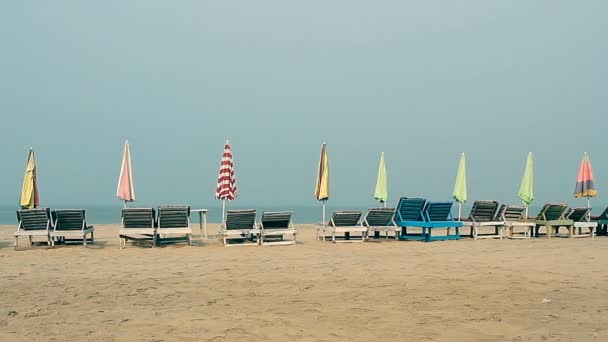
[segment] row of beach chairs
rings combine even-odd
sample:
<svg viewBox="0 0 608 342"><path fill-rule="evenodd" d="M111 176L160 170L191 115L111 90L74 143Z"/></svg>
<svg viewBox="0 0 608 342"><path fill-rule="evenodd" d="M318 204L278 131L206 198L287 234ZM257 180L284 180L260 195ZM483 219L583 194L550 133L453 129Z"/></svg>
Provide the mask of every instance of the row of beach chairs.
<svg viewBox="0 0 608 342"><path fill-rule="evenodd" d="M17 210L18 225L17 230L14 234L16 249L20 238L28 238L29 246L36 242L40 242L45 243L51 246L58 242L68 242L72 240L80 241L85 246L89 241L94 244L94 227L87 224L85 217L85 210L81 209L62 209L52 210L48 208L40 208L36 209Z"/></svg>
<svg viewBox="0 0 608 342"><path fill-rule="evenodd" d="M608 223L608 207L597 217L590 217L591 208L569 208L565 203L546 203L536 217L526 217L526 206L501 204L497 201L475 201L468 216L464 218L454 218L451 213L453 203L428 201L422 198L410 198L402 197L396 208L371 208L365 214L361 211L335 211L329 221L315 225L317 239L324 240L330 238L332 242L345 241L366 241L372 237L378 238L383 231L387 239L391 232L396 239L405 240L435 241L440 240L455 240L461 238L460 230L468 228L470 237L475 239L490 238L527 238L544 236L548 238L555 237L595 237L596 230L604 232ZM436 234L438 229L446 230L443 234ZM487 233L488 227L493 228L493 232ZM566 228L566 233L562 233L562 228Z"/></svg>

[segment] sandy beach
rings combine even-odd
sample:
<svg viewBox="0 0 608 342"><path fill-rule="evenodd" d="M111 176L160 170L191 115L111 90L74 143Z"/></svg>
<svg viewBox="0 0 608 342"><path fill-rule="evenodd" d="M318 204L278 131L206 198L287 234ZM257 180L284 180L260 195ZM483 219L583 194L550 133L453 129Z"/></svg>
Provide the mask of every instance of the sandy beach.
<svg viewBox="0 0 608 342"><path fill-rule="evenodd" d="M84 247L77 245L13 250L12 243L13 226L0 226L0 340L7 341L341 341L608 341L608 269L604 264L608 256L608 237L592 239L465 240L428 243L393 241L334 244L315 240L311 225L299 225L299 242L296 246L224 247L215 240L202 241L197 233L194 246L178 244L154 248L132 246L120 251L116 225L96 225L96 245Z"/></svg>

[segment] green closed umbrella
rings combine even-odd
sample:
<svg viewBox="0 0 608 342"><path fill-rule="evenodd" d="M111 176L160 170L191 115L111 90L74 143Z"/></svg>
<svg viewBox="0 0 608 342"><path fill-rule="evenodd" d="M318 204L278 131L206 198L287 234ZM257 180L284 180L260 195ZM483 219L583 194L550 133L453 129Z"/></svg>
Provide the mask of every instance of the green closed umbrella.
<svg viewBox="0 0 608 342"><path fill-rule="evenodd" d="M520 186L519 193L518 191L518 196L522 201L522 202L526 207L526 219L528 215L528 207L530 203L534 200L533 187L533 159L532 154L533 153L529 152L524 173Z"/></svg>
<svg viewBox="0 0 608 342"><path fill-rule="evenodd" d="M374 193L374 199L384 204L385 208L388 198L387 181L387 177L386 166L384 158L384 154L382 151L381 155L376 185Z"/></svg>
<svg viewBox="0 0 608 342"><path fill-rule="evenodd" d="M462 204L467 201L467 192L466 169L466 164L465 155L466 154L462 153L459 164L456 180L452 197L456 201L459 203L458 217L460 221Z"/></svg>

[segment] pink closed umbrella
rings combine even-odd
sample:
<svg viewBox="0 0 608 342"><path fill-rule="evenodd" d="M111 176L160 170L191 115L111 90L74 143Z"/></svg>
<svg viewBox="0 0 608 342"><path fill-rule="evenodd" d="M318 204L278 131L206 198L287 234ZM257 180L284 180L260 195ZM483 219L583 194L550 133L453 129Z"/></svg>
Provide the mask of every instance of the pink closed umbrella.
<svg viewBox="0 0 608 342"><path fill-rule="evenodd" d="M131 162L130 151L130 144L126 140L124 147L122 162L118 183L116 196L125 202L125 207L127 202L131 202L135 200L134 184L133 183Z"/></svg>

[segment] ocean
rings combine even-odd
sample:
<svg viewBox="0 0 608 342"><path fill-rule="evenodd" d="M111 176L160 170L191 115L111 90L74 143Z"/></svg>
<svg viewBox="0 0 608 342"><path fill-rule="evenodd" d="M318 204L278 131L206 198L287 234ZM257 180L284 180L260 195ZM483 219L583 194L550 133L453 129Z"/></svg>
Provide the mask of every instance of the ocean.
<svg viewBox="0 0 608 342"><path fill-rule="evenodd" d="M256 209L259 214L265 211L277 211L286 210L294 212L292 217L294 224L308 224L322 221L322 208L321 204L317 205L285 206L236 206L229 203L226 209ZM122 205L118 202L117 205L105 206L90 206L86 207L70 206L61 206L55 208L82 208L86 210L87 223L92 224L118 224L121 220L121 211ZM0 206L0 224L7 225L17 225L16 213L17 207L9 206ZM221 223L221 206L208 206L207 223ZM326 210L327 220L333 210L360 210L364 211L373 206L339 206L331 205L329 201ZM529 210L529 215L536 215L540 209L542 205L532 205ZM196 212L191 215L191 223L199 223L199 216ZM463 206L462 212L463 216L468 214L471 204L468 203ZM458 205L455 204L452 211L453 215L457 215ZM192 206L192 209L199 209L199 207Z"/></svg>

